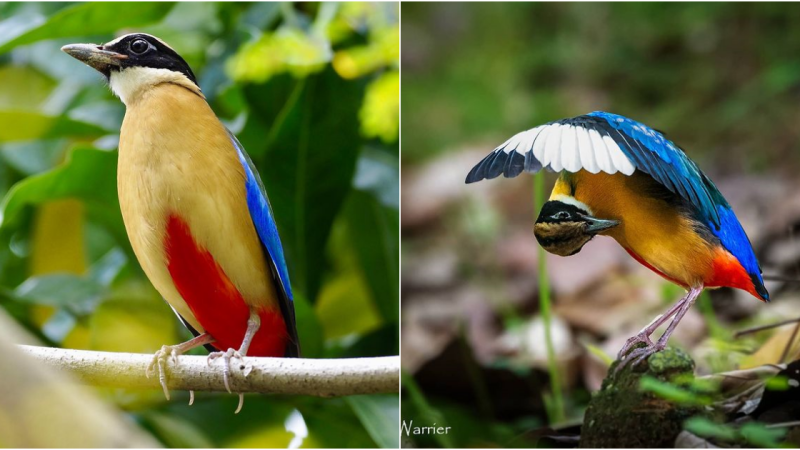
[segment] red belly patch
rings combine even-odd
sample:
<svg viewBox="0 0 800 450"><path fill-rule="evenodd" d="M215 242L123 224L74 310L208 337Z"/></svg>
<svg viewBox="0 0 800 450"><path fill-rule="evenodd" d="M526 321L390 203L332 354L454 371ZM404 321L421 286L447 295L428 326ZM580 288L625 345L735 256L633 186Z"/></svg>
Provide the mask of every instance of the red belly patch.
<svg viewBox="0 0 800 450"><path fill-rule="evenodd" d="M738 260L729 252L723 249L718 248L714 254L712 276L707 279L705 285L711 287L731 287L741 289L751 294L757 298L763 301L761 297L756 291L750 276Z"/></svg>
<svg viewBox="0 0 800 450"><path fill-rule="evenodd" d="M240 348L246 329L250 311L241 294L209 252L196 244L186 222L176 215L170 215L168 219L165 240L168 270L177 289L201 326L215 339L213 346L221 350ZM247 354L251 356L283 356L288 335L280 309L265 309L259 311L261 325L252 342Z"/></svg>

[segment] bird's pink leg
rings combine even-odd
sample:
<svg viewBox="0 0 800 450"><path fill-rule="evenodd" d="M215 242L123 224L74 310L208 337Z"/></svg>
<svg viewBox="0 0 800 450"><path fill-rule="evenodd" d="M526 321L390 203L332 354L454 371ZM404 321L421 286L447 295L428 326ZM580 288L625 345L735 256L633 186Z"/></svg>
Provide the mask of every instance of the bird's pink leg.
<svg viewBox="0 0 800 450"><path fill-rule="evenodd" d="M649 337L664 323L678 312L685 302L689 295L689 293L687 293L666 312L658 316L648 325L644 328L636 335L628 339L617 355L617 359L622 359L629 351L633 347L639 343L643 343L650 347L653 344Z"/></svg>
<svg viewBox="0 0 800 450"><path fill-rule="evenodd" d="M216 352L209 354L207 361L209 366L213 360L221 357L223 360L223 376L226 389L231 393L229 381L230 377L230 365L231 359L236 358L243 360L256 333L259 329L261 324L261 319L257 312L251 309L251 313L247 323L247 328L241 345L238 351L230 347L226 352ZM235 412L238 413L241 409L243 405L243 394L239 392L239 404ZM247 375L248 371L246 371L245 376Z"/></svg>
<svg viewBox="0 0 800 450"><path fill-rule="evenodd" d="M635 349L625 356L616 367L616 373L629 363L635 366L653 354L665 349L670 336L681 320L703 290L703 286L699 286L691 288L687 295L679 302L680 306L675 313L675 317L662 335L655 344L648 345L647 347Z"/></svg>
<svg viewBox="0 0 800 450"><path fill-rule="evenodd" d="M170 346L164 345L154 356L146 371L146 376L148 379L157 367L159 375L159 381L167 400L171 400L166 382L166 361L171 356L173 363L177 364L177 356L197 347L214 342L214 338L207 333L204 333L190 340L180 344Z"/></svg>

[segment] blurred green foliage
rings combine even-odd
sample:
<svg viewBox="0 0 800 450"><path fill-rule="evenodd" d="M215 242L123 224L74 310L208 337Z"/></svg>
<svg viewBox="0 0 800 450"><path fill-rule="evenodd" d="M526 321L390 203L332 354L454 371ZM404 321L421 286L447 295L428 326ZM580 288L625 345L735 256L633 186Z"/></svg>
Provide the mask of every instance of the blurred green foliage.
<svg viewBox="0 0 800 450"><path fill-rule="evenodd" d="M117 141L125 106L109 92L100 75L59 51L61 45L78 42L106 42L126 32L148 32L165 40L190 63L210 104L253 157L269 193L288 258L304 357L326 358L398 354L399 106L399 8L397 3L0 3L0 213L0 306L50 346L114 351L151 352L190 337L141 271L125 234L116 194ZM286 447L293 438L289 424L293 411L299 411L308 430L302 447L392 447L397 445L398 396L394 395L331 399L249 396L241 414L234 416L236 396L198 393L194 407L187 406L184 392L168 404L159 391L105 390L101 392L168 447L236 446L247 447Z"/></svg>
<svg viewBox="0 0 800 450"><path fill-rule="evenodd" d="M467 143L484 142L488 150L517 132L551 120L603 110L625 115L664 130L702 166L719 170L747 168L752 171L780 167L788 173L795 171L800 163L798 132L800 89L800 35L794 25L800 20L800 5L771 3L588 3L452 4L408 4L403 7L403 164L417 163Z"/></svg>
<svg viewBox="0 0 800 450"><path fill-rule="evenodd" d="M787 433L787 429L770 427L760 422L747 422L737 428L731 425L718 423L706 417L695 416L689 419L684 423L684 428L700 437L708 439L714 439L718 442L729 444L735 443L748 447L773 448L791 448L782 441Z"/></svg>

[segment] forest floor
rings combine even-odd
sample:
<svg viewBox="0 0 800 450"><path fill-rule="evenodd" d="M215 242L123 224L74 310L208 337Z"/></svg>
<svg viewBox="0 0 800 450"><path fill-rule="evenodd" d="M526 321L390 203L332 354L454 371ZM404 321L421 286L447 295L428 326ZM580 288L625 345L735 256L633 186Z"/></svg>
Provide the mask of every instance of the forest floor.
<svg viewBox="0 0 800 450"><path fill-rule="evenodd" d="M503 440L532 429L539 438L553 412L542 318L539 314L538 246L531 230L535 219L531 177L492 180L465 186L463 177L485 153L484 147L449 154L414 170L403 170L402 217L402 363L432 405L472 419L507 425L510 433L485 434L464 443L515 445ZM573 257L546 256L554 315L551 327L565 413L558 430L568 430L581 423L590 399L600 391L610 364L626 339L635 334L682 295L682 289L668 283L633 260L614 240L599 236ZM800 316L800 284L789 282L767 282L773 301L765 305L744 292L727 289L708 291L687 314L669 342L692 356L697 379L711 379L717 374L740 370L748 371L749 404L723 418L717 414L700 424L697 444L735 445L743 439L736 423L721 431L712 426L729 424L744 417L774 425L800 418L800 374L783 373L783 395L765 400L774 403L757 410L764 418L752 417L770 379L800 357L800 334L794 324L738 335L738 331ZM800 241L794 236L800 225L800 183L766 175L727 177L709 173L734 209L755 248L765 274L800 279ZM734 389L729 382L717 383L713 395L679 384L670 386L685 391L694 405L707 412L709 404L742 395L743 384ZM551 187L556 175L548 174L546 185ZM669 398L657 385L652 391ZM567 438L561 445L571 446Z"/></svg>

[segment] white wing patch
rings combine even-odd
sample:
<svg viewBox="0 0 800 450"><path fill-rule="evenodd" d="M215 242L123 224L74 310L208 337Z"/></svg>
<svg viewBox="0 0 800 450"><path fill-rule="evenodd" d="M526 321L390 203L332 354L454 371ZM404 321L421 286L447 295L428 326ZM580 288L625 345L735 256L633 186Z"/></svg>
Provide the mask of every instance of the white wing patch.
<svg viewBox="0 0 800 450"><path fill-rule="evenodd" d="M624 154L615 141L609 136L603 136L603 140L607 148L608 148L612 163L619 171L626 175L631 175L635 170L635 168L629 159Z"/></svg>
<svg viewBox="0 0 800 450"><path fill-rule="evenodd" d="M559 173L563 168L559 154L561 150L560 148L562 129L562 125L558 124L554 124L552 129L548 136L545 152L545 161L543 161L543 166L549 165L551 169Z"/></svg>
<svg viewBox="0 0 800 450"><path fill-rule="evenodd" d="M544 151L546 144L547 136L552 128L545 126L541 126L533 145L533 154L534 158L541 162L544 160Z"/></svg>
<svg viewBox="0 0 800 450"><path fill-rule="evenodd" d="M561 158L562 166L566 171L575 172L581 169L581 163L577 143L576 128L570 125L566 125L562 127L561 152Z"/></svg>
<svg viewBox="0 0 800 450"><path fill-rule="evenodd" d="M600 169L598 165L593 151L593 147L591 143L588 130L576 127L577 145L580 156L580 163L584 169L593 174L599 173Z"/></svg>
<svg viewBox="0 0 800 450"><path fill-rule="evenodd" d="M591 143L594 156L599 170L609 174L613 174L617 172L616 168L613 164L610 157L609 151L600 133L596 130L593 129L588 131L588 135Z"/></svg>
<svg viewBox="0 0 800 450"><path fill-rule="evenodd" d="M574 172L585 170L594 174L601 172L612 174L619 172L629 176L635 171L635 167L616 142L609 135L602 135L595 129L569 124L551 123L518 133L496 148L496 151L503 151L507 154L515 151L523 156L529 152L533 158L540 162L542 167L547 167L556 172L563 170Z"/></svg>
<svg viewBox="0 0 800 450"><path fill-rule="evenodd" d="M516 150L520 153L524 155L527 151L531 149L534 141L539 132L540 132L542 127L538 127L531 130L521 133L523 135L521 140Z"/></svg>

